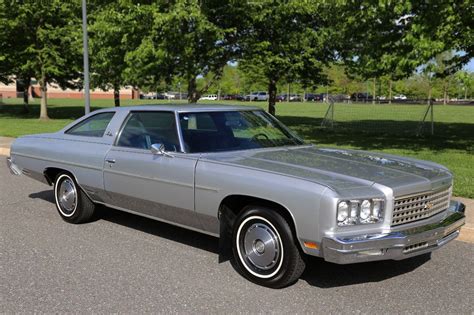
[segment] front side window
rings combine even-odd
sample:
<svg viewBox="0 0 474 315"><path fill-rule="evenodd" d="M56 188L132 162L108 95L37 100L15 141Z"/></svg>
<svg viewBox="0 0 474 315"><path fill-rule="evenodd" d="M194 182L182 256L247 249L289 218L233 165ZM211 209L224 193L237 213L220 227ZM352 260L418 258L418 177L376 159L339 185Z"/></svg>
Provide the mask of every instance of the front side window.
<svg viewBox="0 0 474 315"><path fill-rule="evenodd" d="M249 111L227 111L207 112L185 113L180 113L180 124L182 132L184 145L187 152L193 153L206 152L213 152L273 147L303 144L303 141L296 136L273 117L261 110Z"/></svg>
<svg viewBox="0 0 474 315"><path fill-rule="evenodd" d="M111 120L114 115L114 112L107 112L105 113L100 113L90 117L82 121L65 132L66 134L73 135L91 137L103 137L104 134Z"/></svg>
<svg viewBox="0 0 474 315"><path fill-rule="evenodd" d="M166 150L176 152L180 151L179 139L177 133L176 122L174 113L170 112L162 112L145 111L141 112L133 112L130 114L120 135L116 145L118 146L150 150L152 144L156 144L159 143L164 144Z"/></svg>

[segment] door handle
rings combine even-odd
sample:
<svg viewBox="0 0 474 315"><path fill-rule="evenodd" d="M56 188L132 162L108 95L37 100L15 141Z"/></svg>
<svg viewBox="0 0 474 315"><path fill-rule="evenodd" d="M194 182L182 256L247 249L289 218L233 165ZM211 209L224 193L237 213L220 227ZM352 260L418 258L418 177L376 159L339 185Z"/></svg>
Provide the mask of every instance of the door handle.
<svg viewBox="0 0 474 315"><path fill-rule="evenodd" d="M105 160L106 162L112 164L116 162L116 160L114 159L109 159L109 158Z"/></svg>

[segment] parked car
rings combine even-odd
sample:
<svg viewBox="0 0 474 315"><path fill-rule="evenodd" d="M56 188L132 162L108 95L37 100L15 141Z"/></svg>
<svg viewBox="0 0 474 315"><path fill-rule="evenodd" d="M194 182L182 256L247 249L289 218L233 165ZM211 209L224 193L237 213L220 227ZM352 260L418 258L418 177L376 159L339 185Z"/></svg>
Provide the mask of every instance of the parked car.
<svg viewBox="0 0 474 315"><path fill-rule="evenodd" d="M371 101L373 100L373 96L367 93L353 93L350 98L353 101Z"/></svg>
<svg viewBox="0 0 474 315"><path fill-rule="evenodd" d="M245 96L245 100L248 101L267 101L269 97L268 93L263 91L258 91L260 92L253 92L250 94Z"/></svg>
<svg viewBox="0 0 474 315"><path fill-rule="evenodd" d="M407 100L407 96L406 96L402 94L398 94L400 95L396 95L392 98L395 100Z"/></svg>
<svg viewBox="0 0 474 315"><path fill-rule="evenodd" d="M227 94L222 97L223 100L240 100L238 101L244 100L244 96L239 94Z"/></svg>
<svg viewBox="0 0 474 315"><path fill-rule="evenodd" d="M317 94L307 93L306 96L306 100L309 101L324 101L325 99L325 95L327 94L321 93Z"/></svg>
<svg viewBox="0 0 474 315"><path fill-rule="evenodd" d="M210 94L208 95L207 95L200 97L200 100L218 100L218 96L215 94Z"/></svg>
<svg viewBox="0 0 474 315"><path fill-rule="evenodd" d="M157 99L157 93L150 92L148 93L141 93L140 95L140 99Z"/></svg>
<svg viewBox="0 0 474 315"><path fill-rule="evenodd" d="M292 102L301 102L302 100L302 99L301 95L297 94L290 94L289 97L289 101ZM276 101L280 102L287 101L288 97L288 94L281 94L276 96Z"/></svg>
<svg viewBox="0 0 474 315"><path fill-rule="evenodd" d="M276 96L276 100L277 102L281 102L286 101L287 97L287 95L285 94L281 94Z"/></svg>
<svg viewBox="0 0 474 315"><path fill-rule="evenodd" d="M108 108L96 111L77 120L58 132L20 137L13 142L7 164L13 174L27 176L53 186L55 205L63 221L76 224L90 220L97 205L103 205L219 237L221 249L231 248L236 269L248 279L264 286L278 288L293 284L305 270L306 256L317 256L334 263L345 264L389 259L400 260L431 252L456 238L465 220L463 204L450 200L453 178L448 169L435 163L380 153L319 147L306 143L275 118L257 107L244 106L175 105Z"/></svg>
<svg viewBox="0 0 474 315"><path fill-rule="evenodd" d="M342 94L331 94L333 95L329 95L329 97L332 101L337 102L344 102L350 100L350 95Z"/></svg>
<svg viewBox="0 0 474 315"><path fill-rule="evenodd" d="M297 94L290 94L289 97L289 101L292 102L301 102L302 100L302 99L301 95Z"/></svg>

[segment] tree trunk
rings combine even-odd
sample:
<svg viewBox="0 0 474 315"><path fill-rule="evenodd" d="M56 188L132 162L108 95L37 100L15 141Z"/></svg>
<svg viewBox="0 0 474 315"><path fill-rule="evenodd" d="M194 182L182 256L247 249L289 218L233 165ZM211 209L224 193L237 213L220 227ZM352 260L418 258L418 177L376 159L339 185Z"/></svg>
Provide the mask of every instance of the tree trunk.
<svg viewBox="0 0 474 315"><path fill-rule="evenodd" d="M29 106L28 108L29 102L29 91L31 79L29 78L25 78L21 81L23 81L23 109L24 113L29 113Z"/></svg>
<svg viewBox="0 0 474 315"><path fill-rule="evenodd" d="M268 111L271 115L275 115L276 111L276 106L275 108L276 100L276 95L277 89L276 84L276 80L272 79L270 79L268 88L269 98L269 104Z"/></svg>
<svg viewBox="0 0 474 315"><path fill-rule="evenodd" d="M443 85L443 105L446 105L447 103L447 82L445 81Z"/></svg>
<svg viewBox="0 0 474 315"><path fill-rule="evenodd" d="M288 82L287 89L287 94L286 101L289 102L290 100L290 85Z"/></svg>
<svg viewBox="0 0 474 315"><path fill-rule="evenodd" d="M188 103L195 103L199 100L200 96L197 90L196 78L194 77L192 77L192 78L188 80Z"/></svg>
<svg viewBox="0 0 474 315"><path fill-rule="evenodd" d="M392 102L392 79L390 79L389 82L389 101L388 101L390 105Z"/></svg>
<svg viewBox="0 0 474 315"><path fill-rule="evenodd" d="M431 101L432 95L432 88L430 84L428 92L428 99L427 104L429 105Z"/></svg>
<svg viewBox="0 0 474 315"><path fill-rule="evenodd" d="M114 106L116 107L120 107L120 86L118 85L114 85L114 89L113 93L114 97Z"/></svg>
<svg viewBox="0 0 474 315"><path fill-rule="evenodd" d="M49 118L47 110L47 82L45 77L43 76L40 81L41 100L40 109L40 115L39 119L42 120L48 120Z"/></svg>
<svg viewBox="0 0 474 315"><path fill-rule="evenodd" d="M374 78L373 81L373 95L372 104L374 104L375 106L376 100L376 78Z"/></svg>

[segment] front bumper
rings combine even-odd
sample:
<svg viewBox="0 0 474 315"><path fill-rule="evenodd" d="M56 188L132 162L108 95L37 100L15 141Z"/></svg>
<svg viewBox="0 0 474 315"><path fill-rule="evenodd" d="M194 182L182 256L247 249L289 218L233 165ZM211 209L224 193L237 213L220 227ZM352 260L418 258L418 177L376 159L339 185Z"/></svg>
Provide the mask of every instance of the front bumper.
<svg viewBox="0 0 474 315"><path fill-rule="evenodd" d="M7 157L6 160L7 165L10 171L13 175L17 175L17 176L22 174L22 172L18 166L14 164L11 158L12 157Z"/></svg>
<svg viewBox="0 0 474 315"><path fill-rule="evenodd" d="M322 245L322 255L326 261L342 264L346 264L379 260L400 260L430 252L439 248L454 239L459 235L461 226L465 224L464 205L463 203L452 201L447 211L446 217L442 220L438 222L405 230L381 234L368 234L345 237L330 237L323 238Z"/></svg>

